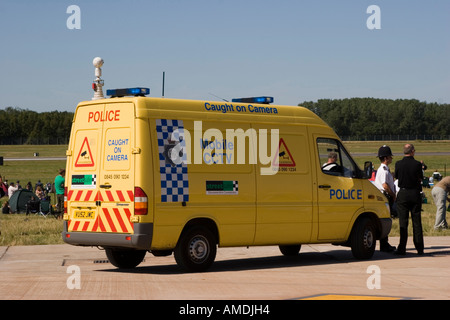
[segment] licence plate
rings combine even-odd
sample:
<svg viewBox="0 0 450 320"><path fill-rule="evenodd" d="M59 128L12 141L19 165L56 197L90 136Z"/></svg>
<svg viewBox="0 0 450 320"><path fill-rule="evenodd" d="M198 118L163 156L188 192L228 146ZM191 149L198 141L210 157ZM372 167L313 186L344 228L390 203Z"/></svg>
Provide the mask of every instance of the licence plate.
<svg viewBox="0 0 450 320"><path fill-rule="evenodd" d="M94 219L95 217L95 211L93 210L78 210L74 211L74 218L77 219Z"/></svg>

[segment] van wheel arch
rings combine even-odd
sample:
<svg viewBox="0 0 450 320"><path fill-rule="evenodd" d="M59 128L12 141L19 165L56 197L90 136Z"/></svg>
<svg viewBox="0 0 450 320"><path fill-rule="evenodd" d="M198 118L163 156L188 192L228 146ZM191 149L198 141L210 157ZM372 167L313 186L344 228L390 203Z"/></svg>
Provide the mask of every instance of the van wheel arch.
<svg viewBox="0 0 450 320"><path fill-rule="evenodd" d="M217 239L217 228L214 222L208 219L195 219L186 225L181 234L174 250L175 259L178 265L183 269L190 272L201 272L207 270L214 261L216 254L218 240Z"/></svg>
<svg viewBox="0 0 450 320"><path fill-rule="evenodd" d="M379 240L381 233L381 223L379 219L374 213L367 212L360 214L355 220L352 226L352 228L346 241L342 242L335 242L331 243L334 245L338 245L342 246L349 247L351 246L351 238L355 228L359 222L357 222L365 217L366 217L372 220L372 221L375 226L375 232L376 240Z"/></svg>
<svg viewBox="0 0 450 320"><path fill-rule="evenodd" d="M351 234L352 234L354 230L356 225L357 225L358 221L364 218L368 218L371 220L375 227L375 231L376 239L379 240L381 233L381 224L380 220L376 214L369 212L365 212L361 214L360 214L355 221L352 227L352 230L349 237L348 241L350 241Z"/></svg>
<svg viewBox="0 0 450 320"><path fill-rule="evenodd" d="M180 237L185 232L190 229L194 227L203 227L211 231L215 237L216 241L216 245L220 243L219 238L219 233L217 225L215 221L211 219L207 218L196 218L187 222L184 227L180 235Z"/></svg>

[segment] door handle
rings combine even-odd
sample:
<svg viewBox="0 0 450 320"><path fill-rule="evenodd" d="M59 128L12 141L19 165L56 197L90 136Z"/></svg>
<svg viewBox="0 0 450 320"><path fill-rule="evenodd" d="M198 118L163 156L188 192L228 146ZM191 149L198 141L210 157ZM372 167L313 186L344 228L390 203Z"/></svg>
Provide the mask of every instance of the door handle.
<svg viewBox="0 0 450 320"><path fill-rule="evenodd" d="M318 187L322 189L328 189L332 187L329 185L319 185Z"/></svg>
<svg viewBox="0 0 450 320"><path fill-rule="evenodd" d="M108 189L109 189L113 186L109 184L105 184L103 185L98 186L101 188Z"/></svg>

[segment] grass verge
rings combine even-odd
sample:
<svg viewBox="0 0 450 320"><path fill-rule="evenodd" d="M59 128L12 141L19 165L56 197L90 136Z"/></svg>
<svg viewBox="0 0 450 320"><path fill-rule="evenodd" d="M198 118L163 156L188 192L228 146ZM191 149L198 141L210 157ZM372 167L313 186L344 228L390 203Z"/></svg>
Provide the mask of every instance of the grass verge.
<svg viewBox="0 0 450 320"><path fill-rule="evenodd" d="M61 234L63 227L63 221L57 219L52 216L46 217L40 216L33 214L28 215L24 214L0 214L0 246L34 245L60 244L64 243L62 239Z"/></svg>

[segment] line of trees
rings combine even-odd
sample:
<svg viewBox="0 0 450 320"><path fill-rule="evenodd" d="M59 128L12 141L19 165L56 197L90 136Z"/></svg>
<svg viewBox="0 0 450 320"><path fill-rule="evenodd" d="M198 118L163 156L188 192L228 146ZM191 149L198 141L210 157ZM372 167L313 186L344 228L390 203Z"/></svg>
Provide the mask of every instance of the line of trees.
<svg viewBox="0 0 450 320"><path fill-rule="evenodd" d="M0 110L0 127L2 130L0 137L0 144L6 145L17 144L68 144L72 121L74 113L70 112L62 112L56 111L40 113L26 109L9 107Z"/></svg>
<svg viewBox="0 0 450 320"><path fill-rule="evenodd" d="M450 104L427 103L412 99L399 99L351 98L349 99L321 99L316 102L308 101L298 104L313 111L332 127L340 137L373 137L377 136L384 137L411 137L409 139L426 136L441 139L450 137ZM0 138L0 144L64 144L68 143L74 113L54 111L40 113L26 109L8 107L0 110L0 127L2 131Z"/></svg>
<svg viewBox="0 0 450 320"><path fill-rule="evenodd" d="M446 104L430 103L423 102L413 99L398 99L353 98L336 100L326 99L322 99L315 102L305 102L298 104L313 111L331 126L340 137L351 136L408 136L412 137L417 136L423 136L446 137L450 136L450 105Z"/></svg>

